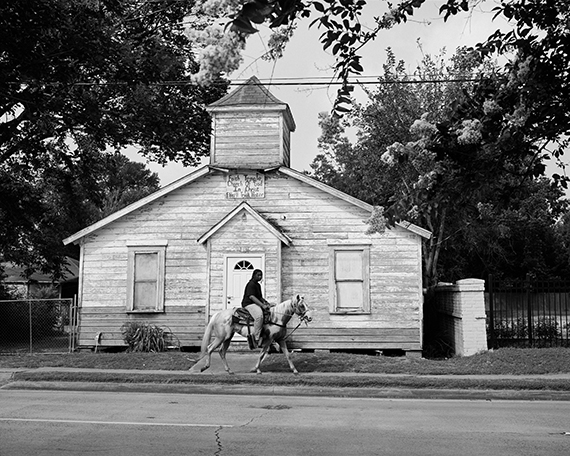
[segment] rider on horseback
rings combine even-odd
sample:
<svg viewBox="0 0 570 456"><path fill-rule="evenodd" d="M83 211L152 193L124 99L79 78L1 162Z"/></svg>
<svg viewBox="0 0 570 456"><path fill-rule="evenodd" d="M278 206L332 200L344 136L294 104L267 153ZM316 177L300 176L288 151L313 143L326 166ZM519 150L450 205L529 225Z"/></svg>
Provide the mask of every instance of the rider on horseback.
<svg viewBox="0 0 570 456"><path fill-rule="evenodd" d="M261 346L261 332L263 324L263 309L267 309L270 307L270 303L263 298L260 284L258 283L263 279L263 274L261 270L255 269L250 280L246 285L242 302L242 307L248 310L254 320L253 333L255 348Z"/></svg>

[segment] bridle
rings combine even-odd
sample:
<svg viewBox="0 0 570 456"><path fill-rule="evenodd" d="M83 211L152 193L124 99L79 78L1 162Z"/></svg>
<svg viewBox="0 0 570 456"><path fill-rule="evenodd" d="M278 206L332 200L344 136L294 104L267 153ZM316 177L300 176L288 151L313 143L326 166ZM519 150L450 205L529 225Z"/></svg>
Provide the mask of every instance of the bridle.
<svg viewBox="0 0 570 456"><path fill-rule="evenodd" d="M303 305L304 310L300 313L295 312L295 314L299 317L300 323L305 322L303 323L307 324L312 321L312 318L306 314L310 311L310 310L308 306L304 303L304 298L301 298L299 302L297 303L295 307L299 307L300 303L304 304Z"/></svg>
<svg viewBox="0 0 570 456"><path fill-rule="evenodd" d="M291 314L286 313L282 315L289 316L297 315L299 318L299 322L295 328L291 332L285 336L284 340L288 338L299 328L302 323L305 323L308 327L308 323L312 321L311 317L307 315L310 309L308 307L304 302L304 298L300 297L292 306L293 313ZM274 322L270 322L270 324L287 329L288 327L284 325ZM304 304L303 305L303 311L299 312L300 303Z"/></svg>

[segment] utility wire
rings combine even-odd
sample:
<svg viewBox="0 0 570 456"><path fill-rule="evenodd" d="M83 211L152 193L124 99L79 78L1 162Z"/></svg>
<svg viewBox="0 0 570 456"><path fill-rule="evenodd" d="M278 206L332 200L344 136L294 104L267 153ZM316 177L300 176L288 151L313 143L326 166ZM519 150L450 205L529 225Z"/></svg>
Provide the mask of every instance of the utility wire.
<svg viewBox="0 0 570 456"><path fill-rule="evenodd" d="M366 80L356 79L348 82L349 84L360 85L381 85L404 84L424 84L447 83L470 82L475 82L480 80L480 78L454 78L450 79L422 79L396 80L375 79L377 80ZM263 85L280 86L323 86L342 85L343 81L319 80L312 81L283 78L284 79L273 79L265 81L260 81ZM42 82L41 85L63 85L83 87L88 86L128 86L133 84L126 82L78 82L69 84L57 82ZM144 85L155 86L197 86L197 83L190 81L163 81L161 82L148 83ZM247 80L243 79L231 80L228 85L233 86L244 84ZM3 83L9 85L28 85L29 83L23 83L11 81ZM363 78L381 78L377 76L366 76ZM212 82L210 85L223 84L221 83Z"/></svg>

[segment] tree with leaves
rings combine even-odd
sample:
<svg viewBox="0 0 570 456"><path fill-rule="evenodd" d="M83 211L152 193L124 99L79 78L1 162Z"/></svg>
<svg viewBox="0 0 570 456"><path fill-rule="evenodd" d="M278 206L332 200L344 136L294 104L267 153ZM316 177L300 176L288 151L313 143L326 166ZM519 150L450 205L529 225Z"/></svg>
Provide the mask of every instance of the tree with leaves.
<svg viewBox="0 0 570 456"><path fill-rule="evenodd" d="M159 189L159 176L149 171L144 164L133 162L120 153L113 154L102 152L87 143L80 143L82 150L77 160L68 167L54 165L49 161L42 165L38 164L33 168L28 166L13 166L8 173L0 168L0 192L3 196L0 200L0 244L2 261L9 261L25 267L28 273L39 270L59 278L67 256L78 257L77 246L63 246L63 238Z"/></svg>
<svg viewBox="0 0 570 456"><path fill-rule="evenodd" d="M565 279L570 272L569 250L559 235L562 231L560 220L568 212L569 202L559 187L554 186L551 180L546 178L523 180L515 192L511 193L508 204L490 198L485 202L477 203L477 216L469 219L467 224L459 224L449 216L449 233L453 235L442 247L439 269L441 277L448 282L467 277L487 278L490 274L501 280L523 279L528 276L541 279Z"/></svg>
<svg viewBox="0 0 570 456"><path fill-rule="evenodd" d="M193 76L198 70L192 43L186 32L186 22L194 3L190 1L166 0L5 0L0 6L0 259L58 274L65 254L61 246L61 239L94 221L100 215L157 186L156 179L134 164L117 161L117 154L105 158L104 152L134 146L142 156L162 164L175 160L191 167L209 153L210 121L205 106L222 96L227 90L227 82L217 77L213 85L199 86L193 83ZM126 169L146 186L140 189L134 182L111 182L113 171L123 173ZM136 192L129 197L120 187Z"/></svg>
<svg viewBox="0 0 570 456"><path fill-rule="evenodd" d="M523 236L521 231L511 236L504 233L492 251L492 241L483 247L484 239L475 235L479 231L489 233L491 215L514 214L504 222L513 233L516 220L525 220L513 207L518 200L530 201L534 190L551 210L551 218L546 218L537 212L536 218L542 217L541 227L552 225L564 206L562 202L554 204L561 196L561 192L553 188L546 192L544 183L539 187L533 182L542 172L543 157L537 156L533 138L515 133L508 142L504 137L510 131L518 132L518 118L508 116L517 98L497 96L506 93L496 78L496 66L479 58L479 54L460 48L447 64L439 57L426 56L416 72L419 83L405 73L403 62L397 63L391 51L377 88L368 92L369 100L364 106L358 106L341 121L338 117L327 116L322 119L323 134L318 142L322 151L312 165L315 177L383 209L377 230L401 220L411 221L429 229L433 236L424 243L424 280L426 285L432 285L442 278L452 281L462 277L461 272L474 274L474 264L479 264L479 277L498 269L499 264L506 268L506 274L519 274L523 269L543 274L548 268L537 266L546 256L529 254L518 267L513 258L522 259L521 247L513 254L506 255L507 244ZM353 145L343 135L344 126L356 127L358 141ZM460 260L459 251L466 253L477 251L482 261ZM469 239L470 247L452 248L455 243L462 244ZM498 252L511 260L498 262ZM528 229L533 236L541 230Z"/></svg>
<svg viewBox="0 0 570 456"><path fill-rule="evenodd" d="M89 0L8 0L0 4L0 165L11 159L29 161L55 151L65 160L74 160L74 153L68 141L86 137L97 144L101 150L136 145L140 154L160 163L175 160L189 166L194 165L209 151L210 121L204 107L225 93L227 86L221 79L213 86L197 86L191 83L193 73L198 71L190 40L186 35L184 21L192 7L192 2L169 0L101 0L96 2Z"/></svg>

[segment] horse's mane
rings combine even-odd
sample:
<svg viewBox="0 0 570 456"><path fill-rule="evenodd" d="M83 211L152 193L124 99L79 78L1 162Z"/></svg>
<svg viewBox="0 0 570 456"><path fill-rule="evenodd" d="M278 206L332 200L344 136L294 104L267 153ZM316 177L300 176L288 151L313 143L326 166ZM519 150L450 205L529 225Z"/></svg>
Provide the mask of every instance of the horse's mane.
<svg viewBox="0 0 570 456"><path fill-rule="evenodd" d="M270 308L270 314L272 319L276 317L284 315L286 310L287 310L287 307L292 307L292 304L294 300L294 298L290 298L290 299L284 301Z"/></svg>

